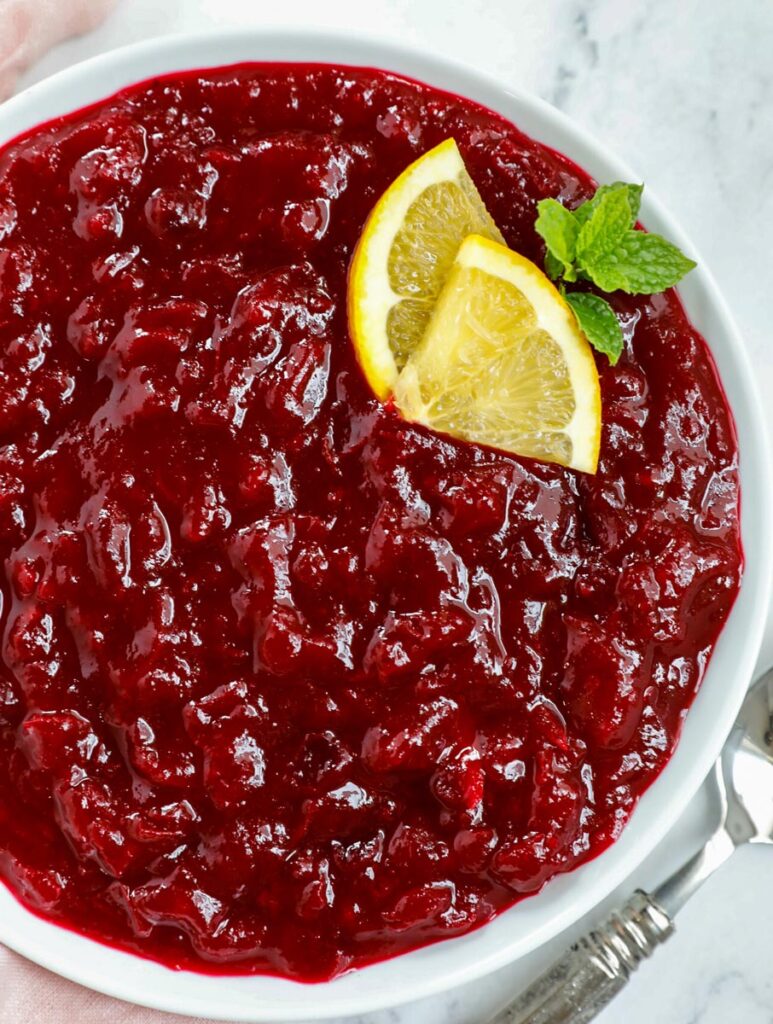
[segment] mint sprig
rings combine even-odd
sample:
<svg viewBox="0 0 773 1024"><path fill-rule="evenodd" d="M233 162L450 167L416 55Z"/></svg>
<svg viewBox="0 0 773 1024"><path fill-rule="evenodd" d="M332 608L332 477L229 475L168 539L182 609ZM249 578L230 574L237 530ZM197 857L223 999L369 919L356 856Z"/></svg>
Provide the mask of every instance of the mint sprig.
<svg viewBox="0 0 773 1024"><path fill-rule="evenodd" d="M580 329L596 350L608 356L610 362L614 364L618 361L623 345L623 337L620 324L610 304L604 299L596 294L579 292L566 293L565 298L572 309Z"/></svg>
<svg viewBox="0 0 773 1024"><path fill-rule="evenodd" d="M549 276L557 282L574 313L580 328L592 346L607 356L613 365L617 362L624 346L622 328L610 304L601 296L585 291L567 293L565 285L581 281L590 282L604 292L622 291L628 294L655 294L673 286L696 265L675 246L659 235L644 232L635 228L643 186L621 182L598 187L593 197L571 211L555 199L544 199L537 204L538 213L535 228L546 244L545 268Z"/></svg>
<svg viewBox="0 0 773 1024"><path fill-rule="evenodd" d="M575 263L577 239L580 227L574 213L554 199L546 199L537 204L538 216L535 226L537 231L545 241L547 246L547 258L553 262L548 268L548 274L555 279L562 275L566 281L576 281Z"/></svg>

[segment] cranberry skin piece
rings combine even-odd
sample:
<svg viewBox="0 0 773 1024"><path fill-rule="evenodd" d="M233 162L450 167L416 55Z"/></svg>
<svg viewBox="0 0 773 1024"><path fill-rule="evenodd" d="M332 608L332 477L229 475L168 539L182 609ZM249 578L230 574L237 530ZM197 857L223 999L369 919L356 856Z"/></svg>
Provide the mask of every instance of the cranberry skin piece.
<svg viewBox="0 0 773 1024"><path fill-rule="evenodd" d="M186 867L178 867L167 878L152 882L125 892L124 899L135 915L152 926L175 926L194 938L213 935L225 918L225 909L222 903L201 887L198 881Z"/></svg>
<svg viewBox="0 0 773 1024"><path fill-rule="evenodd" d="M123 721L131 719L130 709L140 710L152 717L177 710L182 702L190 697L196 683L195 668L161 640L147 655L123 671L116 683L115 717Z"/></svg>
<svg viewBox="0 0 773 1024"><path fill-rule="evenodd" d="M21 479L12 475L0 473L0 537L7 543L20 543L25 535L28 515L24 502L25 488Z"/></svg>
<svg viewBox="0 0 773 1024"><path fill-rule="evenodd" d="M305 735L288 774L291 786L301 792L316 792L321 784L333 787L335 783L345 783L355 761L355 754L336 735L334 731L330 729L321 732L310 732Z"/></svg>
<svg viewBox="0 0 773 1024"><path fill-rule="evenodd" d="M239 475L239 492L245 500L251 503L268 503L274 492L271 483L272 470L268 459L260 453L249 453L245 459Z"/></svg>
<svg viewBox="0 0 773 1024"><path fill-rule="evenodd" d="M295 907L297 916L305 921L311 921L323 914L332 910L335 902L335 892L330 873L329 863L327 859L323 858L298 874L304 879L311 874L311 880L305 882Z"/></svg>
<svg viewBox="0 0 773 1024"><path fill-rule="evenodd" d="M396 712L382 724L371 727L366 733L362 745L362 758L366 766L374 772L425 772L431 770L444 749L458 738L464 727L460 714L459 706L455 701L442 697L429 703L416 705L401 712Z"/></svg>
<svg viewBox="0 0 773 1024"><path fill-rule="evenodd" d="M495 534L504 526L509 502L509 490L511 486L507 472L498 467L484 468L457 479L444 480L439 491L439 497L444 508L449 526L463 536L480 532Z"/></svg>
<svg viewBox="0 0 773 1024"><path fill-rule="evenodd" d="M204 484L193 494L185 504L180 530L181 538L189 543L196 544L208 540L215 532L227 530L231 521L231 514L225 506L225 499L221 491L210 484Z"/></svg>
<svg viewBox="0 0 773 1024"><path fill-rule="evenodd" d="M641 655L631 643L620 637L620 628L614 626L603 629L593 621L574 619L566 621L569 628L567 671L561 687L569 712L584 738L600 749L614 750L622 747L629 742L639 723L644 707L644 690L649 677Z"/></svg>
<svg viewBox="0 0 773 1024"><path fill-rule="evenodd" d="M461 870L474 875L486 869L497 846L498 838L496 830L485 827L461 829L454 838L453 851Z"/></svg>
<svg viewBox="0 0 773 1024"><path fill-rule="evenodd" d="M14 726L21 711L21 702L11 681L0 676L0 737L4 728Z"/></svg>
<svg viewBox="0 0 773 1024"><path fill-rule="evenodd" d="M298 673L325 678L338 675L345 669L353 667L349 650L341 635L318 633L308 627L298 612L286 607L279 606L256 629L256 649L260 664L268 671L278 677Z"/></svg>
<svg viewBox="0 0 773 1024"><path fill-rule="evenodd" d="M110 362L117 372L145 365L177 364L184 353L206 337L209 309L203 302L178 299L172 299L167 301L131 307L125 317L121 329L110 344Z"/></svg>
<svg viewBox="0 0 773 1024"><path fill-rule="evenodd" d="M11 244L0 248L0 324L18 326L26 316L33 314L38 303L33 283L36 279L42 283L45 279L45 274L39 257L29 245L22 243L17 245Z"/></svg>
<svg viewBox="0 0 773 1024"><path fill-rule="evenodd" d="M75 768L84 769L90 766L97 768L108 760L108 754L88 720L77 712L43 711L27 715L20 727L21 744L32 766L62 777Z"/></svg>
<svg viewBox="0 0 773 1024"><path fill-rule="evenodd" d="M157 735L150 723L145 718L139 718L125 730L129 761L136 772L149 782L159 786L177 789L184 788L193 782L197 774L196 762L192 751L179 743L170 743L165 747L162 737Z"/></svg>
<svg viewBox="0 0 773 1024"><path fill-rule="evenodd" d="M195 293L208 296L214 302L222 306L230 306L238 292L247 284L248 276L241 266L241 261L237 256L215 255L191 258L183 266L183 280Z"/></svg>
<svg viewBox="0 0 773 1024"><path fill-rule="evenodd" d="M283 411L291 418L286 422L294 424L298 418L303 420L309 407L313 409L318 392L315 374L319 349L317 341L326 331L335 306L326 291L325 281L307 265L267 273L241 291L234 301L228 321L215 339L218 368L206 393L186 410L188 417L196 424L231 426L239 430L244 426L251 397L264 373L294 344L300 344L295 358L307 371L306 388L294 393L291 380L277 380L275 386L277 408L282 406L282 399L286 393L291 407ZM299 417L293 416L293 404L299 402L302 413ZM305 343L310 334L313 338L307 350ZM304 351L310 358L304 362ZM307 402L306 391L311 388Z"/></svg>
<svg viewBox="0 0 773 1024"><path fill-rule="evenodd" d="M75 786L68 783L59 784L55 790L55 802L57 818L63 831L84 858L94 860L105 873L115 878L119 878L131 870L142 857L141 846L129 838L123 814L124 804L110 790L108 786L88 779L76 780Z"/></svg>
<svg viewBox="0 0 773 1024"><path fill-rule="evenodd" d="M125 915L128 926L135 937L142 940L147 940L153 933L153 926L140 910L141 904L139 900L135 900L133 892L130 886L117 880L107 890L108 900Z"/></svg>
<svg viewBox="0 0 773 1024"><path fill-rule="evenodd" d="M437 655L445 656L453 646L461 644L469 638L473 625L469 615L457 609L442 608L432 615L425 612L388 613L384 622L375 632L365 655L365 666L375 671L382 682L389 683L408 673L414 674L421 669Z"/></svg>
<svg viewBox="0 0 773 1024"><path fill-rule="evenodd" d="M303 548L295 557L292 566L292 574L294 582L299 582L306 586L309 590L318 592L322 591L330 576L331 565L326 549L317 543L312 543Z"/></svg>
<svg viewBox="0 0 773 1024"><path fill-rule="evenodd" d="M202 934L198 932L192 939L192 944L199 955L206 961L216 964L237 964L264 957L273 949L270 928L256 916L243 919L235 919L231 916L221 924L215 932Z"/></svg>
<svg viewBox="0 0 773 1024"><path fill-rule="evenodd" d="M91 570L98 585L110 593L118 594L132 585L131 570L131 541L132 525L128 515L114 497L104 494L97 495L84 505L84 531Z"/></svg>
<svg viewBox="0 0 773 1024"><path fill-rule="evenodd" d="M315 339L296 343L268 378L265 399L266 405L273 419L273 424L287 432L296 430L300 426L307 427L318 415L326 398L330 364L330 345Z"/></svg>
<svg viewBox="0 0 773 1024"><path fill-rule="evenodd" d="M617 570L600 556L596 558L588 558L578 570L574 579L574 592L578 599L590 608L597 609L610 610L614 603Z"/></svg>
<svg viewBox="0 0 773 1024"><path fill-rule="evenodd" d="M665 616L661 616L661 590L653 566L647 562L637 560L627 563L617 581L617 595L628 611L634 622L642 628L649 629L654 633L662 627ZM670 630L662 638L675 638L678 634Z"/></svg>
<svg viewBox="0 0 773 1024"><path fill-rule="evenodd" d="M375 801L368 791L354 782L348 781L315 799L305 801L303 808L303 820L305 832L316 840L336 838L341 839L366 831L372 827L375 808Z"/></svg>
<svg viewBox="0 0 773 1024"><path fill-rule="evenodd" d="M382 916L389 925L399 931L407 930L419 926L425 926L437 922L452 906L454 898L453 884L446 882L428 884L410 889L396 900L393 906L383 911Z"/></svg>
<svg viewBox="0 0 773 1024"><path fill-rule="evenodd" d="M264 787L266 780L266 761L263 749L249 732L245 731L238 735L204 748L203 784L209 798L217 809L228 810L245 805Z"/></svg>
<svg viewBox="0 0 773 1024"><path fill-rule="evenodd" d="M163 239L194 233L206 228L209 200L219 177L218 172L209 162L205 161L197 166L188 163L182 175L182 187L157 187L145 202L145 217L151 232Z"/></svg>
<svg viewBox="0 0 773 1024"><path fill-rule="evenodd" d="M25 863L8 852L3 852L0 856L0 867L5 877L9 878L25 900L38 910L49 913L59 910L68 894L69 878L53 868L37 868Z"/></svg>
<svg viewBox="0 0 773 1024"><path fill-rule="evenodd" d="M485 778L481 765L479 752L473 746L445 752L431 781L432 792L439 802L450 810L471 810L479 804L483 797Z"/></svg>
<svg viewBox="0 0 773 1024"><path fill-rule="evenodd" d="M104 310L102 300L95 296L86 296L70 316L67 325L67 336L70 343L82 359L98 361L108 349L111 339L117 328L115 320Z"/></svg>
<svg viewBox="0 0 773 1024"><path fill-rule="evenodd" d="M150 807L134 812L127 817L127 832L130 837L140 842L156 846L160 845L164 846L173 845L192 831L194 827L201 819L189 801L181 800L158 807Z"/></svg>
<svg viewBox="0 0 773 1024"><path fill-rule="evenodd" d="M198 853L207 869L210 885L217 885L216 892L224 896L242 893L247 886L264 890L270 882L279 880L286 858L293 848L286 823L270 820L249 813L217 822L216 830L204 831Z"/></svg>
<svg viewBox="0 0 773 1024"><path fill-rule="evenodd" d="M203 227L206 219L206 203L202 197L182 190L174 189L158 189L148 199L145 206L145 215L150 230L159 237L181 233L187 230L195 230Z"/></svg>
<svg viewBox="0 0 773 1024"><path fill-rule="evenodd" d="M546 836L540 833L528 833L502 845L494 855L491 864L492 873L503 883L518 893L528 894L538 891L555 871L556 866L551 857Z"/></svg>
<svg viewBox="0 0 773 1024"><path fill-rule="evenodd" d="M577 755L544 747L534 757L534 787L532 793L532 810L530 827L542 829L549 837L547 845L553 851L569 847L578 835L581 814L585 803L585 789L579 776Z"/></svg>
<svg viewBox="0 0 773 1024"><path fill-rule="evenodd" d="M554 872L558 866L572 860L571 847L579 831L581 816L585 801L584 790L577 766L577 757L544 747L534 757L534 777L531 812L526 832L502 842L492 858L491 868L495 876L515 891L524 893L537 891Z"/></svg>
<svg viewBox="0 0 773 1024"><path fill-rule="evenodd" d="M526 774L526 764L529 754L527 743L527 730L523 720L516 723L506 722L488 726L477 735L476 746L480 752L481 762L488 785L495 785L503 789L509 789L520 784Z"/></svg>
<svg viewBox="0 0 773 1024"><path fill-rule="evenodd" d="M53 690L59 694L59 699L71 689L67 677L70 665L65 653L65 639L59 622L40 602L27 601L22 604L17 613L9 622L4 655L6 663L13 672L26 699L32 706L48 707L54 699Z"/></svg>
<svg viewBox="0 0 773 1024"><path fill-rule="evenodd" d="M447 843L434 834L433 830L424 825L405 822L397 826L388 843L386 859L388 865L399 874L409 873L416 876L435 875L449 857L449 849Z"/></svg>
<svg viewBox="0 0 773 1024"><path fill-rule="evenodd" d="M327 232L331 217L330 200L323 198L298 202L292 201L285 203L281 219L281 231L283 239L293 251L304 255L311 251L316 244L322 240Z"/></svg>
<svg viewBox="0 0 773 1024"><path fill-rule="evenodd" d="M195 743L201 746L214 745L220 738L229 733L241 732L245 727L254 728L258 722L265 720L268 713L266 706L262 698L251 698L247 682L238 678L219 687L211 693L187 704L183 711L183 720L187 733Z"/></svg>
<svg viewBox="0 0 773 1024"><path fill-rule="evenodd" d="M108 129L109 144L95 149L87 153L78 160L70 176L70 188L80 198L92 203L104 203L122 194L124 190L138 186L142 177L142 168L147 155L147 141L145 129L141 125L116 123Z"/></svg>

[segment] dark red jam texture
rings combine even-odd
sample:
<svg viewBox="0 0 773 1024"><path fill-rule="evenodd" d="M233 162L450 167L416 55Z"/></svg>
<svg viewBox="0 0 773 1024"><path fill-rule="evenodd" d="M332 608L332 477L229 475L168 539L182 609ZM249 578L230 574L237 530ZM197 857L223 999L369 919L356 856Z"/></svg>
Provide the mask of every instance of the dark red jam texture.
<svg viewBox="0 0 773 1024"><path fill-rule="evenodd" d="M605 422L599 472L594 478L452 442L406 425L369 395L346 334L347 262L374 199L420 152L454 135L495 220L513 247L540 260L534 202L551 195L575 204L592 190L588 176L496 115L464 100L379 72L312 66L256 66L179 76L133 88L110 101L39 129L0 153L0 553L5 567L0 695L0 875L26 904L50 919L172 965L320 979L431 941L465 932L615 841L638 799L667 761L739 584L738 482L733 427L710 357L674 296L612 299L624 323L628 350L615 369L599 359Z"/></svg>

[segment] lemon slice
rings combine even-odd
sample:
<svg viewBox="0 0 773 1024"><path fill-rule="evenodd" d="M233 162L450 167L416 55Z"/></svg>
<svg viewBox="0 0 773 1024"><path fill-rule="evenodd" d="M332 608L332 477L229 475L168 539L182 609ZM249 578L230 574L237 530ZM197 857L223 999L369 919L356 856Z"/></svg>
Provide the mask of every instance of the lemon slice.
<svg viewBox="0 0 773 1024"><path fill-rule="evenodd" d="M550 280L530 261L502 245L473 234L460 247L432 313L421 343L412 351L394 386L394 398L404 417L453 436L590 473L596 471L601 431L601 405L598 375L590 346L579 330L572 311Z"/></svg>
<svg viewBox="0 0 773 1024"><path fill-rule="evenodd" d="M503 242L502 236L488 212L465 166L455 141L451 138L421 156L398 177L377 202L366 223L352 259L349 276L348 309L350 332L365 376L379 398L385 399L392 391L400 370L422 337L434 305L464 237L473 233Z"/></svg>

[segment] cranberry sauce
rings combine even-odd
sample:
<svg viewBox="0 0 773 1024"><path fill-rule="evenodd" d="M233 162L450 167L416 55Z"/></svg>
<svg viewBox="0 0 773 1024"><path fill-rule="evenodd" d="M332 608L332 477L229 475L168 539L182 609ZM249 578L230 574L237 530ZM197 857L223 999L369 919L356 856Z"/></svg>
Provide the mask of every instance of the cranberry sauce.
<svg viewBox="0 0 773 1024"><path fill-rule="evenodd" d="M587 476L450 441L407 425L370 396L348 341L345 308L347 263L373 200L412 159L450 135L456 138L489 208L511 246L539 261L543 253L533 229L536 200L553 195L573 205L593 191L588 175L495 115L468 101L378 71L260 65L172 77L132 88L101 105L42 127L0 152L0 557L5 568L0 679L0 877L33 910L85 933L172 965L317 979L470 929L615 841L638 799L667 761L739 585L738 484L733 426L710 356L673 294L643 299L613 297L628 343L618 367L599 359L605 423L599 473Z"/></svg>

